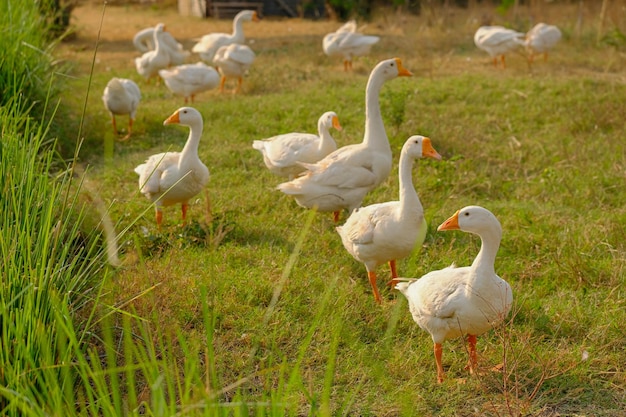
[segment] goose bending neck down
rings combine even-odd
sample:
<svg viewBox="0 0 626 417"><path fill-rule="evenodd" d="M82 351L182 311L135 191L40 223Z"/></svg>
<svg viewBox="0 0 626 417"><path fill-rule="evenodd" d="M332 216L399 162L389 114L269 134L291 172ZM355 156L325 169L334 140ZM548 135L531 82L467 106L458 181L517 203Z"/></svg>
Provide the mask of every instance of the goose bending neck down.
<svg viewBox="0 0 626 417"><path fill-rule="evenodd" d="M413 319L423 329L429 332L433 340L438 382L443 382L444 372L442 364L442 343L448 339L468 335L469 355L468 367L472 373L477 370L476 337L486 332L504 320L511 308L513 299L511 286L495 273L494 263L501 239L502 231L499 221L489 210L478 206L468 206L458 211L439 226L437 230L460 230L476 234L481 238L481 248L471 266L458 268L453 265L444 269L430 272L417 280L400 278L396 288L406 296Z"/></svg>
<svg viewBox="0 0 626 417"><path fill-rule="evenodd" d="M354 210L344 225L336 228L347 251L357 260L365 264L368 276L376 302L380 304L382 300L377 287L376 267L388 261L391 269L392 283L397 276L396 261L409 255L417 244L421 246L426 235L427 227L421 202L413 185L412 174L413 161L418 158L427 157L440 160L442 156L433 148L430 138L417 135L409 138L405 143L401 152L399 167L399 200L371 205Z"/></svg>

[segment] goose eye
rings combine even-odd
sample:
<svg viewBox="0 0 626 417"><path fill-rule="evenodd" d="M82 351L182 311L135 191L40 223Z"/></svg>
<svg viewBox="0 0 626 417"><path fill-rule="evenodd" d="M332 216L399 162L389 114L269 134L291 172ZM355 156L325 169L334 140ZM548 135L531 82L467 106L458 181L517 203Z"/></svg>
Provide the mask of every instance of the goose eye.
<svg viewBox="0 0 626 417"><path fill-rule="evenodd" d="M470 215L470 213L469 212L465 212L464 214L466 217Z"/></svg>

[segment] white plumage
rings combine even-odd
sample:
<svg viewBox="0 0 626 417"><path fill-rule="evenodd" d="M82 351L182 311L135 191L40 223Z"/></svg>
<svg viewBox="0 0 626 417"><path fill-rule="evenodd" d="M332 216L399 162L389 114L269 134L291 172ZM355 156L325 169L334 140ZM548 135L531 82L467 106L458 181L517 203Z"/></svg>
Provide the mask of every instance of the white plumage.
<svg viewBox="0 0 626 417"><path fill-rule="evenodd" d="M438 382L442 382L444 378L442 363L442 344L444 340L468 335L469 353L469 369L473 372L477 368L476 336L482 334L504 320L511 308L513 299L511 286L496 274L494 265L502 234L502 228L496 217L487 209L477 206L468 206L458 211L438 227L438 230L460 230L476 234L480 237L482 243L481 248L471 266L461 267L451 266L441 270L430 272L419 279L397 283L396 288L402 292L408 300L410 311L415 322L432 336L437 367Z"/></svg>
<svg viewBox="0 0 626 417"><path fill-rule="evenodd" d="M401 152L399 166L399 200L375 204L355 209L347 220L344 225L336 228L345 248L356 260L365 264L376 302L382 302L377 286L376 268L382 264L388 262L391 268L392 284L394 278L398 277L396 269L396 259L406 258L413 250L416 245L421 246L426 236L427 224L425 220L423 207L413 185L412 176L412 168L414 159L425 157L441 159L441 157L432 146L431 139L417 135L409 138L405 143Z"/></svg>
<svg viewBox="0 0 626 417"><path fill-rule="evenodd" d="M183 45L178 42L169 32L164 31L162 35L163 46L169 56L172 65L182 65L190 54L189 51L184 50ZM142 54L156 49L154 39L154 27L148 27L138 32L133 39L133 44L138 51L142 53Z"/></svg>
<svg viewBox="0 0 626 417"><path fill-rule="evenodd" d="M524 42L528 55L529 62L532 63L535 54L544 54L544 60L547 60L548 51L554 47L560 40L562 36L561 31L556 26L543 23L537 23L527 34Z"/></svg>
<svg viewBox="0 0 626 417"><path fill-rule="evenodd" d="M500 58L503 67L506 67L505 58L505 54L516 48L524 44L524 34L501 26L482 26L475 32L474 39L475 45L480 49L488 53L493 59L494 65L498 66L498 58Z"/></svg>
<svg viewBox="0 0 626 417"><path fill-rule="evenodd" d="M258 21L259 19L256 11L247 10L243 10L236 15L233 21L233 34L221 33L213 33L205 35L192 47L192 52L198 53L201 59L208 63L213 63L214 57L217 51L220 47L229 45L234 43L243 44L245 41L245 37L243 29L243 21Z"/></svg>
<svg viewBox="0 0 626 417"><path fill-rule="evenodd" d="M102 98L106 109L109 111L115 135L118 134L116 123L116 115L129 115L128 134L122 139L124 140L129 138L132 132L132 126L136 116L136 112L141 99L141 93L139 88L135 82L129 79L121 78L112 78L107 84L104 90Z"/></svg>
<svg viewBox="0 0 626 417"><path fill-rule="evenodd" d="M216 70L202 62L194 64L181 65L167 69L159 70L159 75L164 81L167 87L172 93L183 96L186 104L190 100L193 104L196 94L218 87L220 76Z"/></svg>
<svg viewBox="0 0 626 417"><path fill-rule="evenodd" d="M156 27L154 31L153 37L155 45L155 49L144 53L142 56L135 59L136 71L148 81L152 78L158 76L158 70L166 68L170 65L170 59L168 54L163 45L162 37L164 32L164 25L160 22Z"/></svg>
<svg viewBox="0 0 626 417"><path fill-rule="evenodd" d="M275 175L291 179L306 169L299 163L315 163L337 148L336 144L330 133L331 126L340 131L341 127L336 113L331 111L323 113L318 122L318 134L293 132L279 135L263 140L254 140L253 148L259 150L263 156L264 162L268 169Z"/></svg>
<svg viewBox="0 0 626 417"><path fill-rule="evenodd" d="M344 60L344 71L352 70L352 58L365 55L370 52L371 47L381 39L377 36L365 35L357 32L357 26L355 21L351 20L341 27L335 32L327 34L323 39L323 50L325 54L331 57L336 56L341 56Z"/></svg>
<svg viewBox="0 0 626 417"><path fill-rule="evenodd" d="M215 54L213 60L221 76L220 87L220 91L223 92L225 84L228 78L237 78L237 86L233 92L238 93L241 89L243 78L255 59L255 53L247 45L235 44L228 44L230 45L220 47Z"/></svg>

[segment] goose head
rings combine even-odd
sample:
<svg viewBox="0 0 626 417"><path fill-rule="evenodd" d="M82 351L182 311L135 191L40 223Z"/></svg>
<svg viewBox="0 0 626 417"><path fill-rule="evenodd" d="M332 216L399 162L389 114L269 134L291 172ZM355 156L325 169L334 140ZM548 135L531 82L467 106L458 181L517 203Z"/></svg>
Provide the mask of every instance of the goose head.
<svg viewBox="0 0 626 417"><path fill-rule="evenodd" d="M374 74L380 74L385 80L389 80L399 76L412 76L413 74L409 70L404 67L400 58L394 58L382 61L376 66L372 72Z"/></svg>
<svg viewBox="0 0 626 417"><path fill-rule="evenodd" d="M202 122L202 117L199 111L191 107L182 107L177 110L163 122L164 125L175 124L179 124L185 126L194 126Z"/></svg>
<svg viewBox="0 0 626 417"><path fill-rule="evenodd" d="M427 157L432 158L438 160L442 159L441 155L436 151L432 145L432 142L430 138L419 135L414 135L409 138L405 143L403 149L403 153L405 153L409 156L413 158L420 158Z"/></svg>
<svg viewBox="0 0 626 417"><path fill-rule="evenodd" d="M234 19L236 21L255 21L255 22L260 20L256 11L248 10L243 10L236 15Z"/></svg>
<svg viewBox="0 0 626 417"><path fill-rule="evenodd" d="M319 120L318 127L320 131L324 129L328 130L332 127L341 132L342 128L340 124L338 116L335 112L330 111L325 113L321 116Z"/></svg>
<svg viewBox="0 0 626 417"><path fill-rule="evenodd" d="M437 229L438 231L453 230L459 230L475 234L480 236L493 235L500 237L502 234L502 230L499 220L488 210L479 206L468 206L459 210L453 215L441 224Z"/></svg>

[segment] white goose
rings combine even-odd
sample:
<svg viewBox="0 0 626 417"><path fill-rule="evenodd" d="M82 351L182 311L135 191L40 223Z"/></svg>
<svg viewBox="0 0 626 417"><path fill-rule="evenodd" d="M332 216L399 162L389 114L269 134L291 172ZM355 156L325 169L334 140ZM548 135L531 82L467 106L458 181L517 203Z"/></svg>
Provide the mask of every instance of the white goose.
<svg viewBox="0 0 626 417"><path fill-rule="evenodd" d="M538 23L526 34L526 38L524 42L528 55L528 61L532 64L535 54L544 54L544 60L547 60L548 52L551 49L559 42L562 36L561 32L556 26L543 23Z"/></svg>
<svg viewBox="0 0 626 417"><path fill-rule="evenodd" d="M326 55L331 56L341 56L344 60L344 71L352 70L352 60L354 57L361 56L368 54L372 46L380 40L379 36L364 35L357 32L357 26L355 21L351 20L341 27L335 32L327 34L323 39L323 50Z"/></svg>
<svg viewBox="0 0 626 417"><path fill-rule="evenodd" d="M196 109L189 107L182 107L164 121L164 125L173 124L179 124L190 128L189 136L182 152L167 152L150 156L145 163L136 167L135 171L139 176L139 185L141 193L155 204L157 226L161 227L162 219L162 206L168 206L180 203L182 207L182 219L184 225L188 206L188 201L202 190L209 181L209 172L207 168L198 156L198 147L203 128L203 120L201 115Z"/></svg>
<svg viewBox="0 0 626 417"><path fill-rule="evenodd" d="M221 76L220 85L220 92L224 92L224 88L227 78L237 78L237 86L232 92L237 93L240 91L244 76L255 59L255 53L246 45L234 44L220 47L215 54L213 60Z"/></svg>
<svg viewBox="0 0 626 417"><path fill-rule="evenodd" d="M342 130L338 117L334 111L323 113L318 122L318 130L319 136L314 134L293 132L279 135L263 140L254 140L253 148L259 150L263 156L264 162L267 167L273 174L291 179L304 170L303 166L298 162L313 163L318 161L333 151L337 149L336 143L330 133L330 128L333 127L338 130Z"/></svg>
<svg viewBox="0 0 626 417"><path fill-rule="evenodd" d="M184 50L183 45L178 42L169 32L164 31L162 35L163 46L166 50L169 56L171 65L182 65L190 54L189 51ZM142 54L156 49L156 46L154 42L154 33L155 27L148 27L138 32L133 39L133 44L138 51L142 53Z"/></svg>
<svg viewBox="0 0 626 417"><path fill-rule="evenodd" d="M429 332L433 340L438 382L443 382L444 372L442 364L442 342L448 339L468 335L469 355L469 368L472 373L477 368L476 336L485 333L497 324L503 321L511 309L513 298L510 285L496 274L494 265L502 234L501 225L495 216L487 209L477 206L468 206L458 211L438 227L438 230L460 230L476 234L481 238L481 249L470 267L457 267L453 265L444 269L430 272L419 279L398 283L395 287L406 296L413 319L423 329Z"/></svg>
<svg viewBox="0 0 626 417"><path fill-rule="evenodd" d="M523 44L524 34L501 26L481 26L476 32L474 36L474 44L480 49L485 51L493 58L494 66L498 66L498 58L500 58L503 68L506 67L505 58L505 54Z"/></svg>
<svg viewBox="0 0 626 417"><path fill-rule="evenodd" d="M193 46L192 51L199 54L201 59L208 63L213 63L214 56L219 48L234 43L244 44L245 40L245 37L243 29L243 21L258 21L259 19L256 11L247 10L243 10L236 15L233 21L233 34L221 33L213 33L205 35Z"/></svg>
<svg viewBox="0 0 626 417"><path fill-rule="evenodd" d="M102 98L106 109L109 111L115 135L119 135L116 124L116 115L129 115L128 129L128 133L122 140L130 138L131 133L134 120L136 116L136 112L141 99L140 89L135 82L129 79L121 78L112 78L107 84L104 90Z"/></svg>
<svg viewBox="0 0 626 417"><path fill-rule="evenodd" d="M384 82L400 76L411 76L411 72L404 68L399 57L382 61L372 70L367 84L365 96L365 130L362 143L341 147L314 164L302 164L307 169L302 175L289 182L279 184L277 188L285 194L293 196L299 205L306 208L314 208L322 212L334 212L335 221L338 221L340 210L345 209L351 211L360 206L365 195L388 177L392 167L392 154L380 111L379 94Z"/></svg>
<svg viewBox="0 0 626 417"><path fill-rule="evenodd" d="M152 78L158 76L158 70L166 68L170 65L170 59L168 54L163 45L162 37L164 32L164 25L159 22L154 31L154 42L156 46L154 50L146 52L142 56L135 59L136 71L148 81Z"/></svg>
<svg viewBox="0 0 626 417"><path fill-rule="evenodd" d="M183 96L186 104L190 98L192 104L196 94L200 93L217 87L220 81L220 76L216 70L202 62L194 64L181 65L167 69L159 70L159 75L164 81L167 87L172 93Z"/></svg>
<svg viewBox="0 0 626 417"><path fill-rule="evenodd" d="M365 264L376 302L380 304L382 300L377 287L376 267L388 261L391 269L392 280L398 277L396 267L396 260L408 256L416 245L421 246L426 236L427 226L422 205L413 185L412 176L413 159L428 157L438 160L442 158L433 147L430 139L422 136L416 135L409 138L405 143L401 152L399 166L399 201L392 201L371 205L354 210L344 225L336 228L346 249L356 260Z"/></svg>

